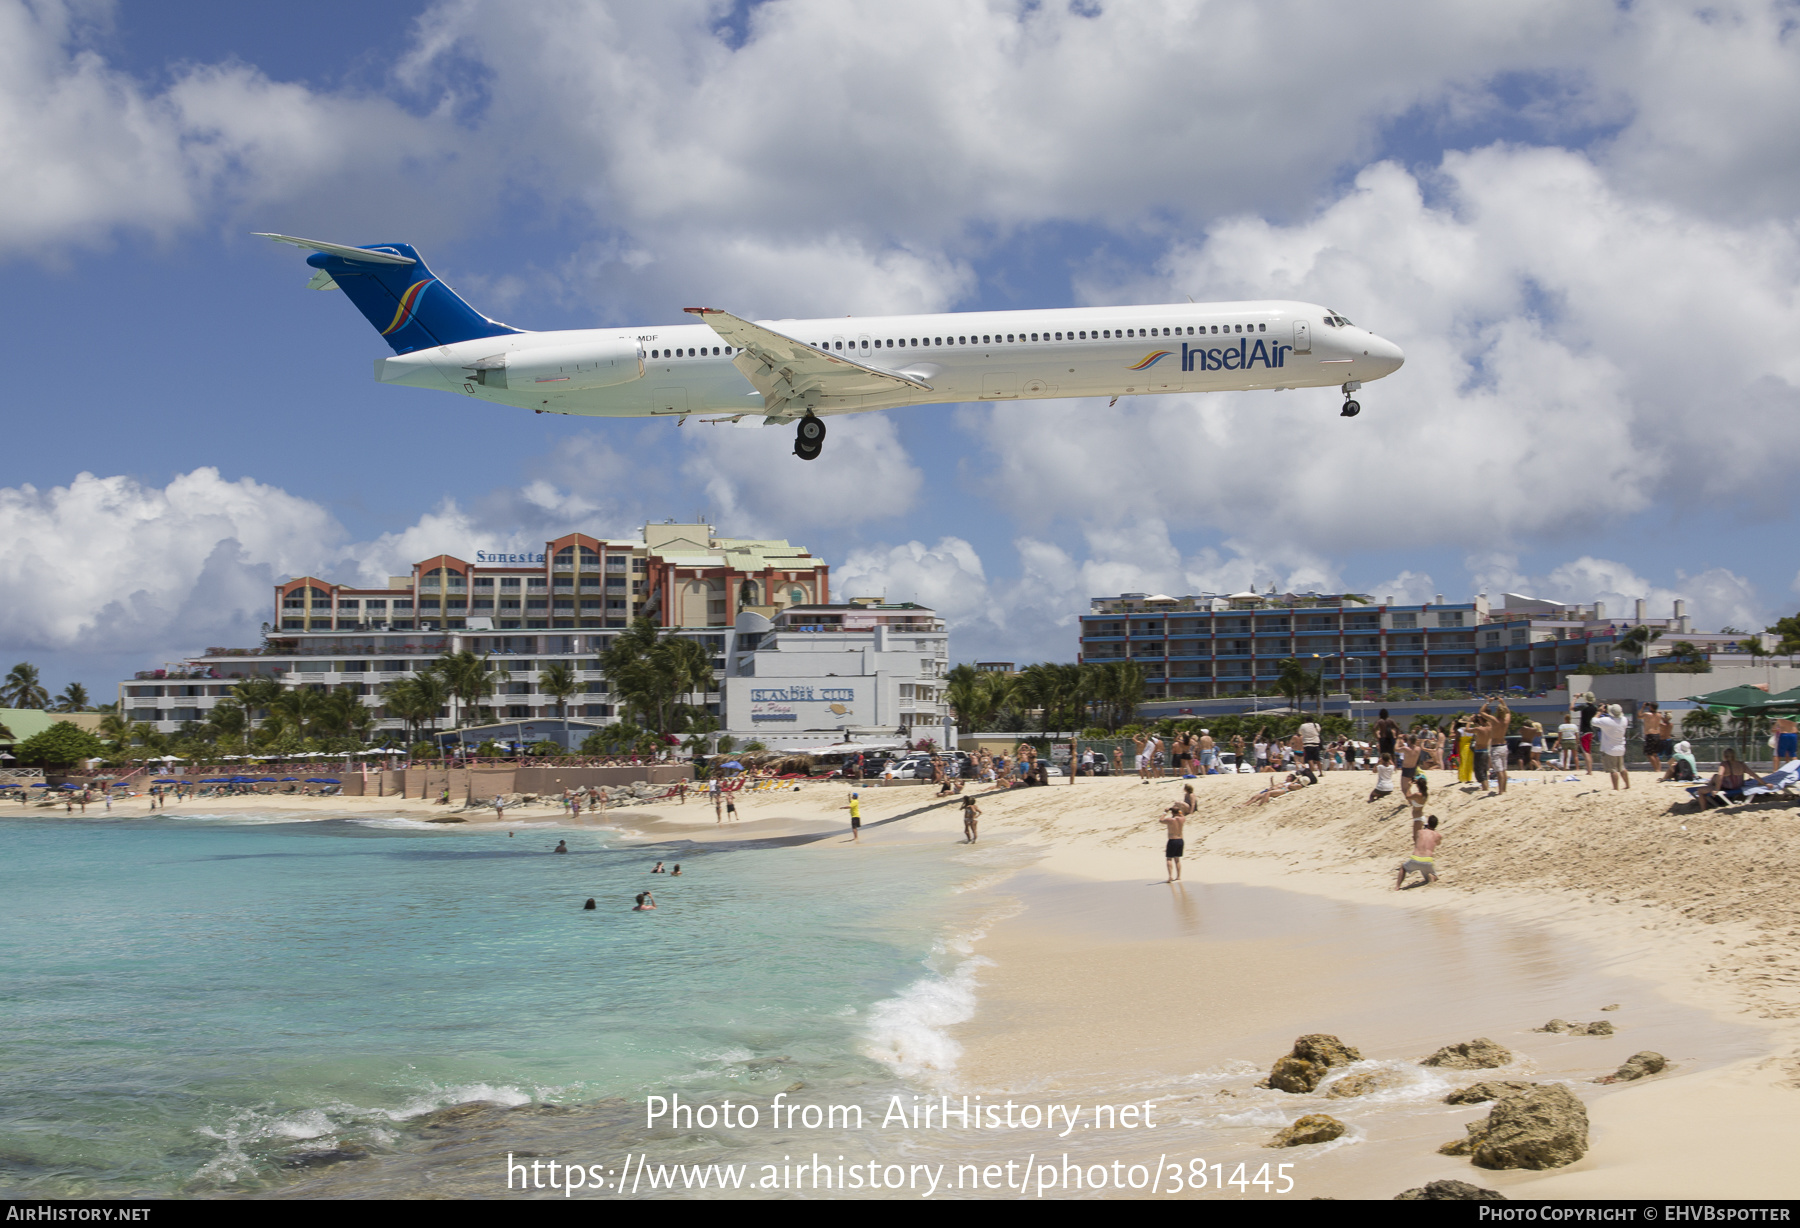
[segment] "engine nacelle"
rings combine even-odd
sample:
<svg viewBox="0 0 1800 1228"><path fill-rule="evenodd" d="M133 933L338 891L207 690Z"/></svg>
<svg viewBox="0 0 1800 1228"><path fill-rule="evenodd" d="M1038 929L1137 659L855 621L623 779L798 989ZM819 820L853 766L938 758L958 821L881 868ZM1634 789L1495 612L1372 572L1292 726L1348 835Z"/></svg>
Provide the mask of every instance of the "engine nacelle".
<svg viewBox="0 0 1800 1228"><path fill-rule="evenodd" d="M474 381L489 387L518 391L560 392L620 385L641 377L644 373L643 350L634 339L610 338L577 344L517 350L466 364Z"/></svg>

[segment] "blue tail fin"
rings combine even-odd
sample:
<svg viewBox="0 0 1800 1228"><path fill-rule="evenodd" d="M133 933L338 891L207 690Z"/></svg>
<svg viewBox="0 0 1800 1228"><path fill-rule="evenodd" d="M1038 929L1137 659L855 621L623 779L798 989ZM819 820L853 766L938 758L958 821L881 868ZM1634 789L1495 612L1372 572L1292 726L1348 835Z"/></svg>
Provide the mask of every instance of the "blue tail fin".
<svg viewBox="0 0 1800 1228"><path fill-rule="evenodd" d="M357 248L269 234L272 239L314 250L306 262L326 275L341 289L398 354L484 337L514 334L525 331L490 320L473 309L430 271L412 246L402 243L387 243ZM357 258L364 250L372 254L367 258Z"/></svg>

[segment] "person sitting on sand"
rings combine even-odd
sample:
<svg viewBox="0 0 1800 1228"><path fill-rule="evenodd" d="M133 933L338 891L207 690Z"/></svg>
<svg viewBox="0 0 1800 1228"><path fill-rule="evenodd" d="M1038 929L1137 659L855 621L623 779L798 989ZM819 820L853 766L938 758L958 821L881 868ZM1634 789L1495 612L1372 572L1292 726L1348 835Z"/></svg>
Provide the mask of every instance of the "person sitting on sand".
<svg viewBox="0 0 1800 1228"><path fill-rule="evenodd" d="M1698 766L1692 751L1690 742L1683 740L1674 744L1667 768L1661 778L1662 781L1691 781L1698 778Z"/></svg>
<svg viewBox="0 0 1800 1228"><path fill-rule="evenodd" d="M557 854L567 854L569 851L564 840L559 841L553 852Z"/></svg>
<svg viewBox="0 0 1800 1228"><path fill-rule="evenodd" d="M1191 815L1195 812L1197 805L1197 800L1194 788L1190 783L1183 786L1183 794L1181 798L1175 805L1183 815Z"/></svg>
<svg viewBox="0 0 1800 1228"><path fill-rule="evenodd" d="M974 843L978 835L978 822L981 812L973 796L967 796L962 799L962 808L963 828L965 836L965 843Z"/></svg>
<svg viewBox="0 0 1800 1228"><path fill-rule="evenodd" d="M651 893L647 891L639 894L636 898L636 905L632 911L644 911L655 910L657 906Z"/></svg>
<svg viewBox="0 0 1800 1228"><path fill-rule="evenodd" d="M1181 876L1181 861L1185 848L1184 835L1185 817L1176 806L1172 806L1157 820L1166 826L1165 858L1168 882L1178 881Z"/></svg>
<svg viewBox="0 0 1800 1228"><path fill-rule="evenodd" d="M1437 829L1439 819L1434 815L1423 821L1415 819L1412 826L1414 843L1411 855L1399 868L1395 890L1401 890L1409 873L1417 870L1422 876L1421 885L1428 885L1437 881L1437 874L1435 866L1435 853L1441 840L1441 835Z"/></svg>
<svg viewBox="0 0 1800 1228"><path fill-rule="evenodd" d="M1371 803L1390 797L1394 790L1395 767L1392 754L1384 751L1380 756L1380 760L1376 770L1376 782L1367 800Z"/></svg>

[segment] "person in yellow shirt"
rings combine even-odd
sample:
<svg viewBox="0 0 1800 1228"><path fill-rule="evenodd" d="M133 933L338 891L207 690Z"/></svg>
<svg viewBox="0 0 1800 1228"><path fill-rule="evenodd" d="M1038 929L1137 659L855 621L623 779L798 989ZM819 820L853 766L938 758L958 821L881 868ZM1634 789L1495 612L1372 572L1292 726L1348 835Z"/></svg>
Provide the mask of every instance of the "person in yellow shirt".
<svg viewBox="0 0 1800 1228"><path fill-rule="evenodd" d="M859 794L853 791L850 795L848 806L853 841L858 843L861 824L861 820Z"/></svg>
<svg viewBox="0 0 1800 1228"><path fill-rule="evenodd" d="M1474 780L1473 769L1472 735L1467 722L1459 721L1456 726L1458 766L1458 783L1470 783Z"/></svg>

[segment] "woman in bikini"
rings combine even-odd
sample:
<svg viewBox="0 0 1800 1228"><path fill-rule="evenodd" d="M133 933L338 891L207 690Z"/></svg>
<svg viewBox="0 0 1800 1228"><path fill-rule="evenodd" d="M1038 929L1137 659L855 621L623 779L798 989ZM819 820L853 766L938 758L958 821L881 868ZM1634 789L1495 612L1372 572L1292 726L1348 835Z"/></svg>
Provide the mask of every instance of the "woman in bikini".
<svg viewBox="0 0 1800 1228"><path fill-rule="evenodd" d="M1718 805L1725 805L1732 801L1742 800L1741 792L1748 782L1763 783L1760 777L1749 769L1748 765L1738 760L1734 750L1726 748L1722 753L1719 769L1694 795L1704 808L1713 804L1715 798L1720 798Z"/></svg>

